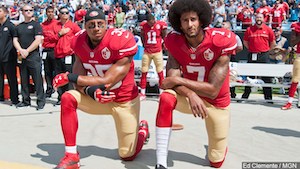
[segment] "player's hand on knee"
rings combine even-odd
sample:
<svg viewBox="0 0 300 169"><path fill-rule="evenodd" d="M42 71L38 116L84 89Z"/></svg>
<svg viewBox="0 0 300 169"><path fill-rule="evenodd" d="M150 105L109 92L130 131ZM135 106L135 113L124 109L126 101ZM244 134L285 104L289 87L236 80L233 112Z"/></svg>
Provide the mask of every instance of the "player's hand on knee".
<svg viewBox="0 0 300 169"><path fill-rule="evenodd" d="M98 85L96 86L90 86L86 87L84 91L86 92L84 93L88 95L92 98L97 101L101 103L107 103L111 102L115 100L116 96L114 92L107 91L105 85Z"/></svg>
<svg viewBox="0 0 300 169"><path fill-rule="evenodd" d="M105 90L97 89L94 94L94 97L96 101L103 103L108 103L114 101L114 100L116 96L114 92L107 91Z"/></svg>
<svg viewBox="0 0 300 169"><path fill-rule="evenodd" d="M192 112L195 118L196 117L201 117L203 119L208 117L208 111L206 107L206 106L201 98L195 93L192 94L188 96L189 100L189 101Z"/></svg>
<svg viewBox="0 0 300 169"><path fill-rule="evenodd" d="M53 80L53 87L56 89L59 87L63 86L69 83L69 81L68 76L69 72L64 72L66 73L61 73L55 76Z"/></svg>

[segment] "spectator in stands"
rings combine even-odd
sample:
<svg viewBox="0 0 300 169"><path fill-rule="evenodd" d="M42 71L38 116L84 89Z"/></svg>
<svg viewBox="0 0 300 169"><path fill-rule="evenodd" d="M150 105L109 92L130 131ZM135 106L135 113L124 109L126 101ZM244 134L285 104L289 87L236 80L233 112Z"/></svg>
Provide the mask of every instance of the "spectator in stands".
<svg viewBox="0 0 300 169"><path fill-rule="evenodd" d="M286 54L288 53L288 49L289 45L287 38L286 38L281 35L282 33L282 29L280 27L276 27L278 28L274 29L274 32L276 40L276 46L272 49L270 51L270 63L274 63L276 64L283 63L285 62Z"/></svg>
<svg viewBox="0 0 300 169"><path fill-rule="evenodd" d="M218 28L222 27L222 23L225 19L226 21L226 16L225 5L223 0L219 0L218 2L217 0L217 5L215 9L214 10L214 27L220 27Z"/></svg>
<svg viewBox="0 0 300 169"><path fill-rule="evenodd" d="M146 20L147 20L147 16L150 12L151 14L151 10L147 7L143 1L140 1L138 6L137 7L136 12L137 10L137 18L138 24L143 21Z"/></svg>
<svg viewBox="0 0 300 169"><path fill-rule="evenodd" d="M74 61L73 51L71 48L71 41L75 34L81 30L78 25L71 21L70 18L70 14L68 8L64 7L61 7L59 11L59 15L60 19L58 23L54 26L54 33L55 31L54 37L57 41L57 43L54 49L55 55L55 63L56 61L55 70L56 74L63 73L68 71L71 72L72 68L72 64ZM55 105L60 105L61 95L66 91L70 89L72 89L72 85L66 85L59 88L58 89L58 100Z"/></svg>
<svg viewBox="0 0 300 169"><path fill-rule="evenodd" d="M33 7L29 5L24 5L22 8L22 12L24 16L25 21L19 24L16 28L16 32L14 36L13 42L15 47L20 53L22 57L22 62L20 65L21 85L22 89L21 92L23 98L21 102L15 106L18 108L31 106L31 101L29 89L29 77L31 76L33 80L36 92L37 98L37 110L43 110L45 103L45 97L43 84L43 80L41 72L42 64L41 58L39 54L39 46L42 41L42 29L39 23L32 20L33 12Z"/></svg>
<svg viewBox="0 0 300 169"><path fill-rule="evenodd" d="M291 25L292 34L291 35L290 44L292 47L296 45L297 45L296 53L296 57L293 63L292 83L289 90L289 95L288 102L280 109L285 110L287 110L292 108L292 104L297 87L300 80L300 22L296 22ZM299 96L299 93L298 94Z"/></svg>
<svg viewBox="0 0 300 169"><path fill-rule="evenodd" d="M8 19L7 20L8 10L5 6L0 6L0 35L1 33L0 40L0 102L4 101L4 79L4 74L6 74L8 81L8 82L10 89L10 99L13 105L15 105L19 103L18 92L18 86L16 72L17 58L17 54L16 50L13 45L13 39L15 32L15 27L12 22Z"/></svg>
<svg viewBox="0 0 300 169"><path fill-rule="evenodd" d="M270 18L272 29L274 29L278 27L281 27L282 26L282 22L286 20L286 13L279 0L276 0L276 4L274 6L271 11Z"/></svg>
<svg viewBox="0 0 300 169"><path fill-rule="evenodd" d="M115 27L118 28L122 28L123 25L125 21L125 15L126 15L123 11L122 7L120 7L122 6L118 7L118 12L116 14L116 22Z"/></svg>
<svg viewBox="0 0 300 169"><path fill-rule="evenodd" d="M262 3L262 5L256 10L256 14L259 13L263 14L264 18L264 22L267 23L269 23L270 13L271 13L271 9L267 4L266 0L263 0Z"/></svg>
<svg viewBox="0 0 300 169"><path fill-rule="evenodd" d="M129 9L125 16L125 21L126 19L125 23L128 25L133 25L135 26L137 18L136 10L134 9L132 4L129 4L128 7Z"/></svg>
<svg viewBox="0 0 300 169"><path fill-rule="evenodd" d="M236 36L237 46L235 51L233 55L231 55L230 62L237 62L237 61L236 57L235 57L237 53L243 50L243 46L241 38L237 35ZM224 23L223 21L222 27L226 29L231 30L232 27L230 22L229 21L225 21ZM236 87L230 87L230 90L231 98L235 98L236 97L235 88Z"/></svg>
<svg viewBox="0 0 300 169"><path fill-rule="evenodd" d="M54 27L57 23L58 22L54 17L54 9L52 6L48 6L46 10L47 20L41 24L43 31L43 35L44 39L42 44L43 48L42 57L44 65L45 78L47 86L46 91L46 98L50 98L51 96L55 91L53 88L52 83L55 73L55 65L54 48L57 42L55 38L53 37L57 36L54 31Z"/></svg>
<svg viewBox="0 0 300 169"><path fill-rule="evenodd" d="M276 44L275 41L275 37L274 33L271 28L264 24L264 18L263 14L257 14L255 20L255 25L248 27L244 35L243 43L248 50L248 63L269 63L270 58L269 57L269 51L274 48ZM270 100L272 100L272 88L270 87L263 87L264 98L270 103L274 103ZM246 86L244 92L242 96L242 99L248 99L249 96L251 92L251 88L250 86ZM268 77L262 77L262 80L266 83L270 83L272 82L272 78Z"/></svg>
<svg viewBox="0 0 300 169"><path fill-rule="evenodd" d="M77 23L80 28L81 28L83 27L84 17L86 13L86 9L84 9L83 5L79 5L78 4L77 9L75 12L75 16L74 20L76 24Z"/></svg>
<svg viewBox="0 0 300 169"><path fill-rule="evenodd" d="M252 8L250 4L250 0L246 0L246 4L243 8L241 12L241 16L240 18L242 22L242 29L246 29L250 26L252 26L252 18L254 13L254 9Z"/></svg>
<svg viewBox="0 0 300 169"><path fill-rule="evenodd" d="M228 29L231 29L235 30L236 28L237 20L238 8L234 3L233 0L229 0L229 4L230 3L228 7L227 8L227 20L230 21L230 24L232 27Z"/></svg>

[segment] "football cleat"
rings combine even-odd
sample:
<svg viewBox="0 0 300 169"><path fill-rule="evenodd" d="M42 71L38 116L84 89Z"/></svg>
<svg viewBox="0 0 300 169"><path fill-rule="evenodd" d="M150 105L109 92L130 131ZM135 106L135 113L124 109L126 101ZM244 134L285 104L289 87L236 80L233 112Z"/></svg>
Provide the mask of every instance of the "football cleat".
<svg viewBox="0 0 300 169"><path fill-rule="evenodd" d="M283 110L287 110L292 108L292 103L289 102L287 103L283 106L280 108Z"/></svg>
<svg viewBox="0 0 300 169"><path fill-rule="evenodd" d="M168 169L163 166L159 164L158 163L155 167L155 169Z"/></svg>
<svg viewBox="0 0 300 169"><path fill-rule="evenodd" d="M80 160L79 153L75 154L69 153L66 152L64 158L62 158L60 162L54 169L78 169L80 168L80 164L79 162Z"/></svg>
<svg viewBox="0 0 300 169"><path fill-rule="evenodd" d="M142 93L140 93L140 101L142 101L146 99L146 95Z"/></svg>
<svg viewBox="0 0 300 169"><path fill-rule="evenodd" d="M220 168L225 160L226 154L227 156L228 146L225 151L225 155L222 161L218 162L214 162L210 161L210 166L216 168Z"/></svg>
<svg viewBox="0 0 300 169"><path fill-rule="evenodd" d="M144 144L144 145L148 143L149 141L150 135L149 131L148 122L146 120L142 120L139 125L139 132L143 132L146 138Z"/></svg>

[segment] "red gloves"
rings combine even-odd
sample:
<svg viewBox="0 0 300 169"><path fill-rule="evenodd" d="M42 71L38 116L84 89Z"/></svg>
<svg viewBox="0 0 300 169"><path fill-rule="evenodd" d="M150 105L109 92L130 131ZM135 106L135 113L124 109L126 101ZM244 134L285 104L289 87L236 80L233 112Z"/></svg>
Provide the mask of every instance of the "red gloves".
<svg viewBox="0 0 300 169"><path fill-rule="evenodd" d="M116 96L114 92L104 91L100 90L102 89L97 89L94 93L94 100L95 100L101 103L108 103L114 101L114 100Z"/></svg>
<svg viewBox="0 0 300 169"><path fill-rule="evenodd" d="M55 76L53 80L53 87L56 88L63 86L69 83L69 81L68 76L69 72L64 72L66 73L61 73Z"/></svg>
<svg viewBox="0 0 300 169"><path fill-rule="evenodd" d="M114 100L116 97L115 93L113 92L108 91L104 90L107 88L103 85L99 85L101 86L90 86L86 87L85 92L88 95L95 100L101 103L108 103L114 101Z"/></svg>

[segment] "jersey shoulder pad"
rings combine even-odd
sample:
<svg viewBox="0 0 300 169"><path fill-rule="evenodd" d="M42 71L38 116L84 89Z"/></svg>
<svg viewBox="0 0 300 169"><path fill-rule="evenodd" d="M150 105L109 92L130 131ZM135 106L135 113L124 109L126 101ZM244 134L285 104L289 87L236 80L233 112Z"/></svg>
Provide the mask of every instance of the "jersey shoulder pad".
<svg viewBox="0 0 300 169"><path fill-rule="evenodd" d="M136 42L132 33L124 29L113 29L115 28L108 30L108 36L105 36L105 42L106 40L108 41L108 45L110 49L121 52L125 50L130 54L132 50L136 52L137 46Z"/></svg>
<svg viewBox="0 0 300 169"><path fill-rule="evenodd" d="M72 37L71 48L76 52L77 49L81 49L82 43L85 43L86 42L85 37L86 39L87 34L85 30L80 30L82 31L77 32L74 37L73 39Z"/></svg>
<svg viewBox="0 0 300 169"><path fill-rule="evenodd" d="M160 24L162 27L162 29L166 29L168 25L167 24L166 22L162 21L157 21L159 25Z"/></svg>
<svg viewBox="0 0 300 169"><path fill-rule="evenodd" d="M167 49L169 49L174 43L174 42L180 42L178 41L182 38L182 34L179 32L172 30L174 31L169 32L164 39L164 42ZM179 44L177 43L175 43L175 44Z"/></svg>
<svg viewBox="0 0 300 169"><path fill-rule="evenodd" d="M236 35L232 32L229 30L222 28L212 28L207 30L208 36L209 37L211 37L213 44L214 45L221 48L224 47L230 46L232 43L236 43Z"/></svg>

